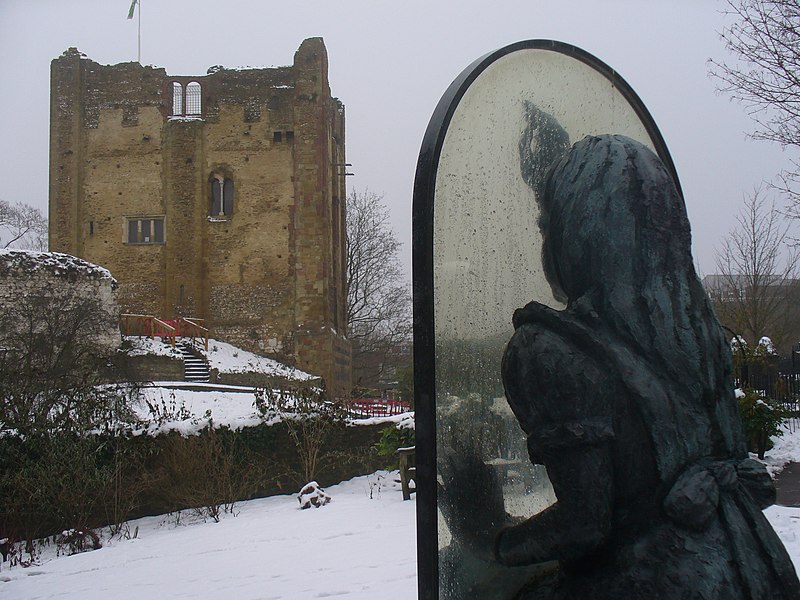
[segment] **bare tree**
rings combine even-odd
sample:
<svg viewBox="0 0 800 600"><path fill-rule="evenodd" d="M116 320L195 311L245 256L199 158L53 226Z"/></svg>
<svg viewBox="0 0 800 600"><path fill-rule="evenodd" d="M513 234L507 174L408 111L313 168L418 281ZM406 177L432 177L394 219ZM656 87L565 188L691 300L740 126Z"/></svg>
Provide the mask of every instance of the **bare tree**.
<svg viewBox="0 0 800 600"><path fill-rule="evenodd" d="M15 248L42 251L46 251L48 246L48 229L47 220L40 210L24 203L12 204L0 198L0 248Z"/></svg>
<svg viewBox="0 0 800 600"><path fill-rule="evenodd" d="M347 413L341 404L328 400L325 390L315 382L287 382L267 381L265 386L256 390L254 405L259 415L267 421L280 417L296 450L301 470L296 472L301 483L307 483L315 479L318 474L332 465L332 461L342 458L340 453L332 452L328 445L336 425L346 423Z"/></svg>
<svg viewBox="0 0 800 600"><path fill-rule="evenodd" d="M407 355L411 329L411 299L409 287L404 279L399 258L401 243L390 226L388 209L380 195L367 191L362 192L352 191L347 198L347 289L349 337L353 343L353 368L356 385L373 386Z"/></svg>
<svg viewBox="0 0 800 600"><path fill-rule="evenodd" d="M115 350L99 339L98 332L108 330L108 323L116 323L116 315L111 314L98 298L81 296L72 289L54 291L50 285L42 284L12 302L0 303L0 434L14 430L30 439L34 436L50 436L60 432L83 433L96 430L126 414L132 391L126 384L112 385L108 382L123 380Z"/></svg>
<svg viewBox="0 0 800 600"><path fill-rule="evenodd" d="M728 0L728 14L736 20L720 34L726 48L734 57L734 62L711 61L711 74L719 80L719 89L742 103L755 122L754 138L775 142L792 149L800 149L800 4L795 0ZM800 218L800 164L793 160L793 168L780 173L778 188L787 193L792 202L791 215Z"/></svg>
<svg viewBox="0 0 800 600"><path fill-rule="evenodd" d="M800 320L798 308L798 270L800 259L796 248L789 245L789 223L776 209L773 201L768 201L761 189L757 188L745 200L744 205L737 218L737 224L717 252L718 279L710 290L720 321L745 339L749 347L755 348L763 336L770 337L779 348L796 341L792 336L798 334L797 325Z"/></svg>

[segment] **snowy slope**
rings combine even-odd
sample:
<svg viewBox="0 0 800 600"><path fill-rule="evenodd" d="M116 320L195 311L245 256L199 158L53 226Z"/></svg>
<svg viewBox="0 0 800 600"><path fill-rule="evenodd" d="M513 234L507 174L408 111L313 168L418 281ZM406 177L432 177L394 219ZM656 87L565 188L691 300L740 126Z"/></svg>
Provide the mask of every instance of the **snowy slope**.
<svg viewBox="0 0 800 600"><path fill-rule="evenodd" d="M762 462L766 465L768 471L774 476L781 471L786 464L790 462L800 462L800 422L794 420L788 425L782 427L783 435L772 438L773 444L773 448L766 453L765 458Z"/></svg>
<svg viewBox="0 0 800 600"><path fill-rule="evenodd" d="M210 386L198 386L193 390L168 388L162 386L179 385L184 382L158 384L144 388L140 392L141 398L134 408L136 414L142 421L142 430L152 435L174 431L187 435L194 434L211 424L216 427L225 426L235 430L240 428L259 425L262 421L254 406L255 395L250 388L240 388L241 391L221 391ZM233 386L224 386L231 390L237 389ZM155 415L150 407L154 407L157 411Z"/></svg>
<svg viewBox="0 0 800 600"><path fill-rule="evenodd" d="M315 376L272 359L266 358L219 340L209 338L207 352L201 344L196 342L195 347L207 360L211 369L216 369L221 373L263 373L267 375L302 381L315 378ZM138 336L126 336L125 341L131 345L130 355L145 355L170 356L181 360L182 355L175 347L162 341L160 337L150 338Z"/></svg>
<svg viewBox="0 0 800 600"><path fill-rule="evenodd" d="M315 378L316 376L286 365L271 359L260 356L219 340L209 339L207 353L201 346L197 349L205 355L209 363L210 368L216 369L221 373L238 373L253 372L264 373L296 380L307 380Z"/></svg>

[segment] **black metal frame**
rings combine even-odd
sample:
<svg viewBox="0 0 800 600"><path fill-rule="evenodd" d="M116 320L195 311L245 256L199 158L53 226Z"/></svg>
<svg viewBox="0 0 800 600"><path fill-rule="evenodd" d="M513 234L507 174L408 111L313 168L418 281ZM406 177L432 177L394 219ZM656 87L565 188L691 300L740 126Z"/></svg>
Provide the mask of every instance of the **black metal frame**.
<svg viewBox="0 0 800 600"><path fill-rule="evenodd" d="M569 44L551 40L535 39L515 43L487 54L469 65L449 86L434 111L423 139L416 171L413 196L413 259L414 363L418 492L417 497L417 531L418 599L431 600L438 598L438 562L435 395L435 354L433 284L433 203L439 159L446 132L456 108L469 87L485 69L502 57L516 51L532 49L547 50L571 56L594 69L611 82L629 103L643 124L655 147L656 152L674 179L678 191L682 195L678 176L666 145L652 117L637 94L615 70L585 51Z"/></svg>

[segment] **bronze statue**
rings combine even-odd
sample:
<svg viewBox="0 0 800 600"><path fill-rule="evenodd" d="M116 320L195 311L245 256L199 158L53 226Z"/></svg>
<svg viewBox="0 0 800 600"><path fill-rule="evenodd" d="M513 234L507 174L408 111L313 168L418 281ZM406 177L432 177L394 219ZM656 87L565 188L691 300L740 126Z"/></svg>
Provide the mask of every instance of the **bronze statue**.
<svg viewBox="0 0 800 600"><path fill-rule="evenodd" d="M534 582L519 594L519 599L800 599L800 584L790 558L760 510L774 501L774 487L762 465L748 458L732 387L730 350L692 264L689 226L682 198L658 157L643 144L622 136L604 135L582 139L552 167L543 185L536 174L529 183L539 190L546 274L556 296L568 304L562 312L532 301L514 314L515 333L507 347L501 370L508 400L527 437L531 461L546 465L558 502L522 523L505 528L495 536L495 559L509 566L559 560L560 572L546 581Z"/></svg>

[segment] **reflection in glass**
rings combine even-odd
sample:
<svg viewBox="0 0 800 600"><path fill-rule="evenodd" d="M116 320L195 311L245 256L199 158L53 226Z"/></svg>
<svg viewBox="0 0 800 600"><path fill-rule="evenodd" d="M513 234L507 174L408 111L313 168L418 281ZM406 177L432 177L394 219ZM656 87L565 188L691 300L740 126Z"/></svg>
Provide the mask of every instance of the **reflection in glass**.
<svg viewBox="0 0 800 600"><path fill-rule="evenodd" d="M531 517L556 501L543 467L530 464L525 436L505 401L499 363L513 330L511 319L514 310L534 300L555 308L563 308L544 276L541 254L540 213L537 201L548 168L576 141L589 134L620 133L654 146L632 107L605 76L584 63L554 51L527 49L509 53L489 65L467 89L449 123L437 170L434 212L434 314L436 349L436 395L440 598L511 598L539 567L506 568L493 561L494 536L500 527Z"/></svg>

